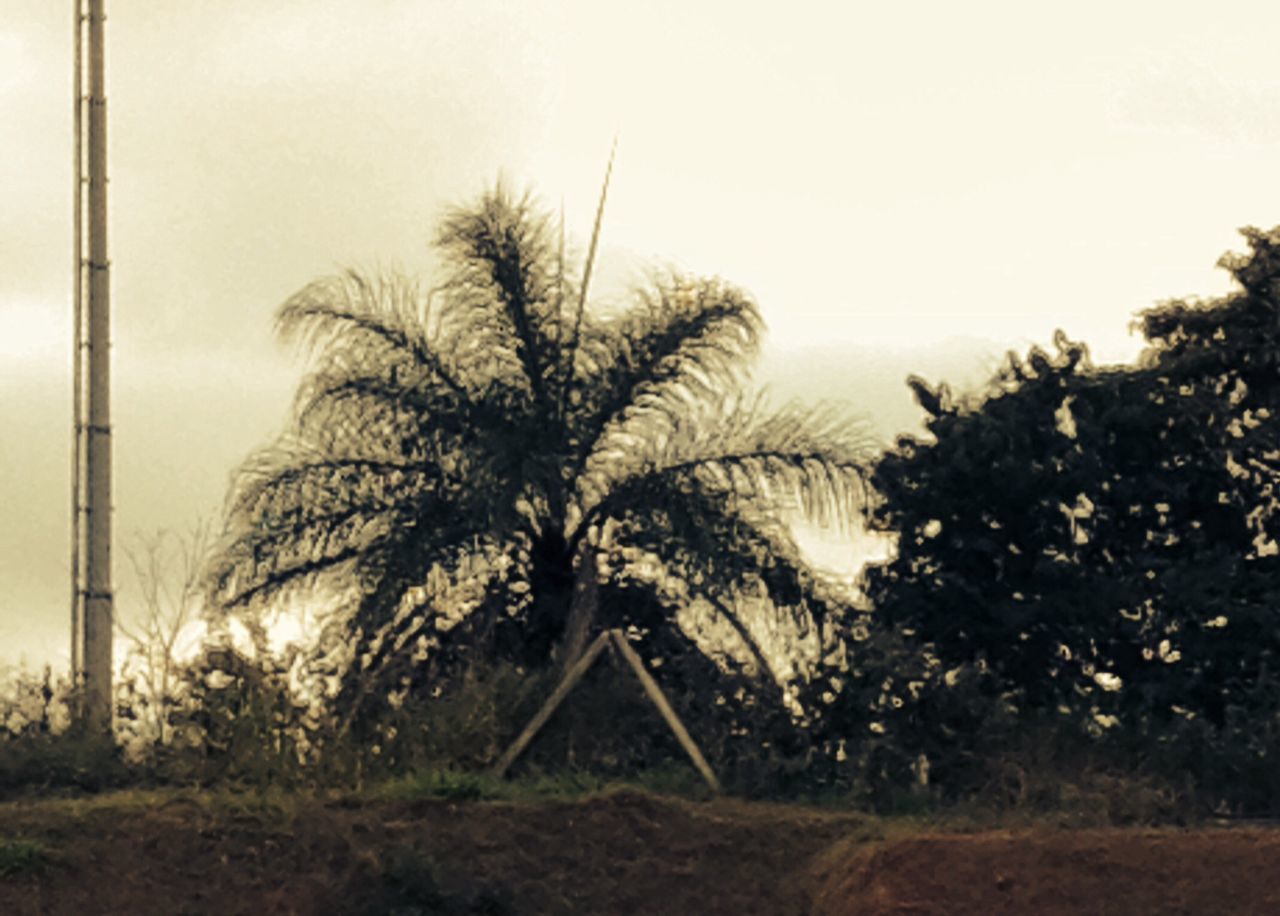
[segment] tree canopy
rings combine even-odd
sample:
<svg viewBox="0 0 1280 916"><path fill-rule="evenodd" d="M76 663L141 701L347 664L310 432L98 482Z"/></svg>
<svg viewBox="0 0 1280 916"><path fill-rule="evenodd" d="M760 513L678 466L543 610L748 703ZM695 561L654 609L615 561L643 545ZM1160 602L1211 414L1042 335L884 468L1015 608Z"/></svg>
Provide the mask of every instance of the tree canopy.
<svg viewBox="0 0 1280 916"><path fill-rule="evenodd" d="M1222 299L1165 302L1139 316L1148 346L1137 366L1094 368L1083 345L1057 335L1055 355L1034 347L1024 359L1012 354L984 393L955 399L946 388L912 379L932 440L904 436L880 460L872 480L881 500L872 512L872 526L898 535L897 555L867 571L866 586L880 624L908 634L946 667L971 664L992 672L996 688L1023 710L1067 710L1089 718L1118 714L1127 725L1200 716L1217 727L1269 708L1280 695L1273 672L1280 649L1280 559L1276 555L1275 483L1280 457L1274 426L1280 392L1280 232L1243 231L1252 252L1221 259L1240 287Z"/></svg>
<svg viewBox="0 0 1280 916"><path fill-rule="evenodd" d="M872 442L859 418L834 405L773 407L744 387L765 327L749 295L723 281L661 270L635 292L630 308L607 315L588 305L588 289L600 223L581 266L568 252L562 230L531 201L499 186L444 218L435 241L447 270L428 290L404 276L350 271L307 285L279 309L277 328L315 354L311 370L298 391L290 431L241 467L230 495L226 534L210 571L214 593L224 609L261 606L294 589L347 589L342 639L356 648L345 687L352 703L371 695L371 683L444 685L476 661L540 668L576 656L593 628L630 625L633 637L666 651L671 641L709 651L680 610L696 608L728 635L720 667L769 682L770 663L751 623L752 598L763 598L802 628L820 628L831 601L780 519L799 510L824 523L848 521L860 511Z"/></svg>

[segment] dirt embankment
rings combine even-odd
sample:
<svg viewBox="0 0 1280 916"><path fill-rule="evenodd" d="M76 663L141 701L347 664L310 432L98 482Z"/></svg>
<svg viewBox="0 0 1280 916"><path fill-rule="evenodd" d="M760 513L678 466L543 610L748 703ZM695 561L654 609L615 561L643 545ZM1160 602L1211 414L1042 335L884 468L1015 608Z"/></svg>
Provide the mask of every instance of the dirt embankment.
<svg viewBox="0 0 1280 916"><path fill-rule="evenodd" d="M728 800L700 803L624 791L581 800L510 803L432 801L343 803L293 799L275 801L138 794L84 801L13 802L0 806L0 866L4 843L33 843L43 851L43 865L18 867L0 881L0 913L242 914L446 913L529 914L821 914L825 916L978 913L1280 913L1280 831L1042 831L909 836L863 815Z"/></svg>
<svg viewBox="0 0 1280 916"><path fill-rule="evenodd" d="M866 818L793 807L751 804L727 800L703 804L627 791L580 800L527 803L424 801L406 803L301 802L286 809L196 799L15 803L0 806L0 838L33 840L49 851L48 866L0 879L0 913L259 914L425 913L742 914L802 913L807 907L806 864ZM444 901L433 908L413 898L415 876L403 874L406 859L412 869L432 862Z"/></svg>
<svg viewBox="0 0 1280 916"><path fill-rule="evenodd" d="M1134 916L1138 914L1191 914L1247 916L1280 913L1280 829L1162 830L1110 829L997 832L947 836L920 836L885 845L870 846L840 842L824 853L814 871L813 912L822 916L948 916L952 914L1032 914L1039 916Z"/></svg>

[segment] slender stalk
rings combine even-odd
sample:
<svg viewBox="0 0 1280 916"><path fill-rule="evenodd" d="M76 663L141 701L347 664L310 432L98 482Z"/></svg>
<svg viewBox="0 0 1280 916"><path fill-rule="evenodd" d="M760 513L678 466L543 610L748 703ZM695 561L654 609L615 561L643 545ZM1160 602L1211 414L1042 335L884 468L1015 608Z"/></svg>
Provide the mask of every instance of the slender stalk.
<svg viewBox="0 0 1280 916"><path fill-rule="evenodd" d="M562 389L561 408L561 416L565 411L576 368L576 359L586 302L601 230L608 189L615 159L617 142L615 138L608 162L601 192L584 270L582 285L579 294L571 340L567 355L566 379Z"/></svg>

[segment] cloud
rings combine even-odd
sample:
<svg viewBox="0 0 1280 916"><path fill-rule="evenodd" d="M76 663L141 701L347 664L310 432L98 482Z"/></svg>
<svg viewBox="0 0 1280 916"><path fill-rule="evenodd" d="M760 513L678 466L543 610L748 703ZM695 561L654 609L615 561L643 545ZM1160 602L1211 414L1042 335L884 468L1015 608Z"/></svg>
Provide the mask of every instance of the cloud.
<svg viewBox="0 0 1280 916"><path fill-rule="evenodd" d="M1237 79L1229 80L1210 67L1183 59L1149 66L1134 77L1117 98L1117 114L1120 120L1134 126L1163 132L1199 135L1225 141L1270 144L1280 142L1280 82Z"/></svg>
<svg viewBox="0 0 1280 916"><path fill-rule="evenodd" d="M907 375L924 372L931 381L947 381L957 392L978 388L989 379L1008 346L992 339L952 337L935 343L898 347L841 342L837 345L767 349L755 378L767 386L778 401L797 399L809 403L822 399L845 401L868 418L875 433L886 445L902 434L922 434L924 416L906 384Z"/></svg>
<svg viewBox="0 0 1280 916"><path fill-rule="evenodd" d="M0 377L19 371L31 364L40 364L47 369L70 363L71 347L69 340L71 321L69 306L65 303L40 302L33 299L14 298L0 304Z"/></svg>

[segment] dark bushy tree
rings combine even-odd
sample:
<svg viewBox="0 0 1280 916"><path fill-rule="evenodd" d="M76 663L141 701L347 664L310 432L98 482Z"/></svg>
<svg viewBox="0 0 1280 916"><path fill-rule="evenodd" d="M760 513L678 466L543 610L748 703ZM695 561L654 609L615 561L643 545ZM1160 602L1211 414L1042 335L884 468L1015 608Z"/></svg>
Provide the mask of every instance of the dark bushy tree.
<svg viewBox="0 0 1280 916"><path fill-rule="evenodd" d="M243 466L232 491L226 537L211 572L217 599L227 609L264 604L295 588L352 586L343 640L357 648L343 694L350 707L410 683L445 689L476 661L540 669L575 658L595 629L634 625L633 636L668 654L672 639L691 651L701 646L677 620L677 612L695 598L737 638L727 666L767 684L769 666L745 619L740 594L760 592L803 627L820 626L829 603L779 517L800 508L821 521L848 519L859 509L871 443L861 423L836 408L790 405L774 411L741 388L764 327L752 299L726 283L667 273L637 292L632 308L606 317L585 304L595 238L582 271L573 267L548 218L500 188L445 218L436 241L449 271L441 284L425 294L409 280L351 272L315 282L290 299L277 315L281 333L304 340L318 356L299 392L291 432ZM631 600L637 589L653 600Z"/></svg>
<svg viewBox="0 0 1280 916"><path fill-rule="evenodd" d="M1245 230L1253 252L1222 258L1241 288L1220 300L1164 303L1140 316L1149 346L1137 366L1096 369L1081 346L1058 334L1054 356L1034 348L1024 360L1012 355L983 396L958 400L913 378L932 440L904 437L881 459L872 480L882 499L871 515L874 528L898 534L897 555L867 572L866 585L879 624L907 636L938 662L935 670L986 669L988 690L1024 713L1065 709L1086 718L1118 713L1127 727L1173 728L1193 717L1247 740L1246 720L1263 737L1280 696L1274 672L1280 652L1280 565L1274 489L1280 456L1276 435L1280 330L1280 233Z"/></svg>

